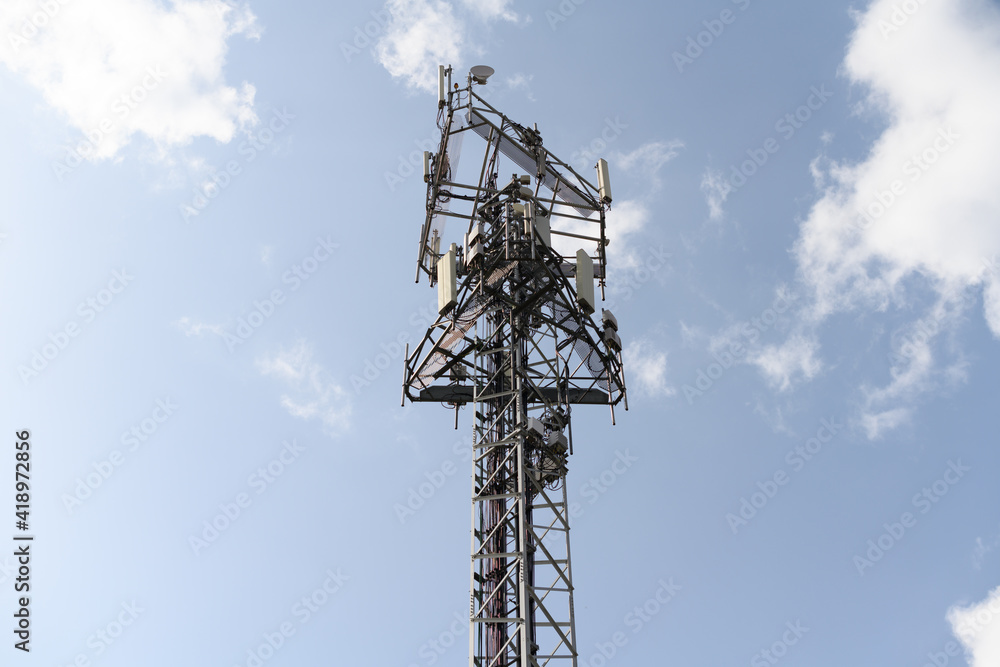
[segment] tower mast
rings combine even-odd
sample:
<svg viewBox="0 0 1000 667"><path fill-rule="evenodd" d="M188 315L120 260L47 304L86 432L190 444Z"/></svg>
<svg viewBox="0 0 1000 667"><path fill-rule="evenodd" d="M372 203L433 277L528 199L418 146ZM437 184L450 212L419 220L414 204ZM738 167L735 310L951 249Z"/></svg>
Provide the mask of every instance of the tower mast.
<svg viewBox="0 0 1000 667"><path fill-rule="evenodd" d="M473 407L473 463L469 667L539 667L550 664L578 666L566 481L568 457L573 449L571 414L574 404L608 405L614 423L614 407L626 399L618 324L613 314L603 309L600 324L595 323L595 280L603 299L606 277L605 214L612 199L606 161L597 163L597 188L545 148L539 130L517 124L488 103L477 91L494 71L490 67L474 66L463 89L452 85L452 68L439 68L439 124L442 134L437 153L425 153L426 217L420 233L417 273L438 288L439 316L413 351L406 350L403 401L443 403L457 411L466 404ZM458 171L461 149L470 132L486 143L477 183ZM454 241L444 246L446 221L462 223ZM505 167L515 168L509 179L500 175Z"/></svg>

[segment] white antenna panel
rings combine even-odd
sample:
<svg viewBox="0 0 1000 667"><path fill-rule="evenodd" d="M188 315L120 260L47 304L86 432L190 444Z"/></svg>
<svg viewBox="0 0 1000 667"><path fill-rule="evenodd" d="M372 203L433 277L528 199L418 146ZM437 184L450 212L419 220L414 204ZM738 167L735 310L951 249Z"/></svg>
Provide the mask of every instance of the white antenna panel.
<svg viewBox="0 0 1000 667"><path fill-rule="evenodd" d="M577 253L576 280L577 296L577 302L581 309L589 315L595 311L594 265L593 261L584 249L579 249Z"/></svg>
<svg viewBox="0 0 1000 667"><path fill-rule="evenodd" d="M443 315L450 311L457 303L456 245L452 244L451 249L439 259L437 265L439 314Z"/></svg>
<svg viewBox="0 0 1000 667"><path fill-rule="evenodd" d="M608 164L605 159L601 158L597 164L598 180L599 192L602 202L609 203L612 201Z"/></svg>
<svg viewBox="0 0 1000 667"><path fill-rule="evenodd" d="M438 88L439 96L439 100L438 104L439 108L445 106L446 102L446 97L445 93L446 89L445 80L445 68L443 65L439 65L438 76L439 74L439 84Z"/></svg>

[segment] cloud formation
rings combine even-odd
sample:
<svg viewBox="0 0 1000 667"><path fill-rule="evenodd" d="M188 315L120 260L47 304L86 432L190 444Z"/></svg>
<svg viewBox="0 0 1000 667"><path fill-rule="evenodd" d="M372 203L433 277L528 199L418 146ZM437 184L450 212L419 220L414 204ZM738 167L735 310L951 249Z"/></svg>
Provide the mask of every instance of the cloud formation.
<svg viewBox="0 0 1000 667"><path fill-rule="evenodd" d="M352 411L352 404L348 392L331 380L320 364L313 361L313 349L305 340L300 340L290 350L280 349L276 355L258 358L255 365L263 375L277 378L285 383L291 390L281 397L281 404L292 416L302 419L320 419L327 435L337 435L349 428Z"/></svg>
<svg viewBox="0 0 1000 667"><path fill-rule="evenodd" d="M986 322L995 336L1000 339L1000 276L995 259L1000 251L1000 188L996 188L996 173L1000 172L1000 127L991 111L1000 104L1000 9L985 0L959 0L947 3L899 3L894 0L875 0L866 12L855 14L857 24L842 69L851 82L867 91L859 111L883 116L889 124L860 162L837 162L822 158L811 167L822 193L802 224L794 249L799 275L812 297L804 313L807 326L816 328L834 313L862 310L883 311L910 303L918 290L931 290L931 313L950 312L940 323L952 323L957 305L970 302L968 294L982 294ZM874 434L905 422L906 413L900 409L942 377L961 378L961 368L953 366L942 371L934 359L933 336L912 348L918 353L896 366L893 381L882 389L864 389L869 401L863 419ZM719 194L710 181L705 190Z"/></svg>
<svg viewBox="0 0 1000 667"><path fill-rule="evenodd" d="M471 30L496 21L518 22L520 17L510 9L511 0L461 0L458 12L454 3L443 0L390 0L384 5L390 16L389 24L375 46L376 59L393 77L403 80L409 88L434 93L437 89L437 73L439 65L453 65L457 68L465 65ZM467 18L475 20L472 28Z"/></svg>
<svg viewBox="0 0 1000 667"><path fill-rule="evenodd" d="M723 172L716 169L708 168L703 174L700 186L709 208L709 216L711 220L721 220L724 215L723 207L732 189Z"/></svg>
<svg viewBox="0 0 1000 667"><path fill-rule="evenodd" d="M667 383L667 353L656 348L654 344L646 339L637 339L628 344L624 352L624 362L628 372L628 381L631 388L641 396L649 398L655 398L676 395L676 388Z"/></svg>
<svg viewBox="0 0 1000 667"><path fill-rule="evenodd" d="M610 162L616 166L628 171L638 173L649 178L651 188L658 191L662 185L659 175L659 170L667 163L677 157L684 146L683 142L677 139L669 141L657 141L649 142L628 153L615 152L611 157Z"/></svg>
<svg viewBox="0 0 1000 667"><path fill-rule="evenodd" d="M751 354L747 360L761 371L771 386L780 391L788 391L799 376L808 382L822 370L822 363L815 357L819 346L815 339L801 335L793 335L784 344L767 346Z"/></svg>
<svg viewBox="0 0 1000 667"><path fill-rule="evenodd" d="M612 190L614 194L615 171L620 170L631 175L630 181L643 183L640 189L647 194L643 197L616 200L606 217L609 244L607 248L611 273L637 269L642 264L641 251L643 247L635 243L639 233L645 230L653 215L651 196L661 188L660 169L677 157L684 145L680 140L646 142L629 153L616 152L608 157L611 168Z"/></svg>
<svg viewBox="0 0 1000 667"><path fill-rule="evenodd" d="M221 325L197 322L187 316L183 316L173 324L183 332L186 337L201 336L207 332L224 338L225 330Z"/></svg>
<svg viewBox="0 0 1000 667"><path fill-rule="evenodd" d="M946 614L954 634L961 642L966 652L970 667L994 667L1000 664L1000 586L991 592L984 601L965 607L953 606Z"/></svg>
<svg viewBox="0 0 1000 667"><path fill-rule="evenodd" d="M1000 100L1000 13L993 4L980 0L921 4L913 15L902 13L894 0L877 0L865 14L857 16L858 26L849 46L843 69L852 82L868 89L866 107L881 112L890 122L865 159L857 164L828 163L825 168L826 188L804 223L794 252L804 279L815 290L814 314L817 318L859 306L886 306L914 277L923 279L937 289L942 298L951 299L964 287L982 286L995 293L1000 287L1000 275L987 270L987 261L1000 252L1000 226L995 224L1000 208L1000 189L995 188L995 174L1000 166L1000 127L990 112ZM992 331L1000 338L1000 319L989 308L996 309L995 296L986 305Z"/></svg>
<svg viewBox="0 0 1000 667"><path fill-rule="evenodd" d="M169 9L154 0L104 0L92 2L9 0L0 4L0 61L39 91L46 102L84 136L69 149L92 162L113 158L137 135L145 135L162 151L204 136L228 143L238 131L257 122L253 106L255 90L248 82L236 87L227 84L223 73L229 38L239 34L256 40L260 34L256 18L247 6L221 0L176 0Z"/></svg>

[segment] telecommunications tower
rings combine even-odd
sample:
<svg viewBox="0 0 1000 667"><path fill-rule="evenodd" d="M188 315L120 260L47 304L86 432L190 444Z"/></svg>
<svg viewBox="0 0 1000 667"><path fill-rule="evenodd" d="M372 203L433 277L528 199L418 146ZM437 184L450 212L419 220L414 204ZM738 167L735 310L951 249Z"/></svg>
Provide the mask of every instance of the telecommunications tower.
<svg viewBox="0 0 1000 667"><path fill-rule="evenodd" d="M486 66L473 67L463 88L452 84L452 68L439 67L438 125L442 136L436 153L424 153L424 177L427 184L426 217L420 233L417 272L438 288L439 316L415 349L406 351L402 400L443 403L454 410L457 429L459 407L473 406L473 457L469 667L534 667L577 664L566 481L568 456L574 448L570 414L575 404L609 405L613 425L615 405L627 403L617 319L602 308L600 325L594 322L596 281L603 300L607 267L605 214L611 199L607 161L597 161L597 188L544 147L538 128L519 125L489 104L477 91L494 71ZM460 173L459 162L463 141L484 140L483 161Z"/></svg>

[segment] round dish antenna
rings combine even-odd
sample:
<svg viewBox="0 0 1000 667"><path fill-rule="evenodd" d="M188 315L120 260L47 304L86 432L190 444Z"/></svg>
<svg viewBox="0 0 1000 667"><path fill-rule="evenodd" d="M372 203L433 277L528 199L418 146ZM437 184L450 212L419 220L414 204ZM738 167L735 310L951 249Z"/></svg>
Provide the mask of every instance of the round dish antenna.
<svg viewBox="0 0 1000 667"><path fill-rule="evenodd" d="M494 68L484 65L478 65L471 68L470 73L475 82L481 85L485 85L489 77L495 73Z"/></svg>

